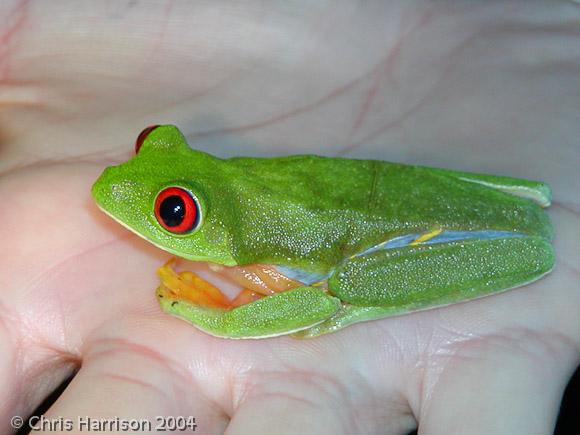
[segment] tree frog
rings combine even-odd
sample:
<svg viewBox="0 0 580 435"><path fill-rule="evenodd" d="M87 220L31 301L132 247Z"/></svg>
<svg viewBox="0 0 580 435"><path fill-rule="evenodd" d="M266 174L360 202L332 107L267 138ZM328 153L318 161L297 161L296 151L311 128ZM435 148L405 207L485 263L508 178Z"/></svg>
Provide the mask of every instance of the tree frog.
<svg viewBox="0 0 580 435"><path fill-rule="evenodd" d="M552 245L553 229L544 208L550 204L550 188L543 182L378 161L301 155L273 158L240 157L221 159L190 147L176 126L164 125L146 128L137 139L136 155L126 163L106 168L91 189L96 202L103 211L135 233L177 257L209 263L211 268L240 286L240 294L234 299L227 298L219 288L190 271L175 273L170 262L159 269L162 282L156 293L162 309L212 335L230 338L260 338L291 334L300 337L312 337L338 330L354 323L412 312L474 299L530 283L550 272L555 262Z"/></svg>

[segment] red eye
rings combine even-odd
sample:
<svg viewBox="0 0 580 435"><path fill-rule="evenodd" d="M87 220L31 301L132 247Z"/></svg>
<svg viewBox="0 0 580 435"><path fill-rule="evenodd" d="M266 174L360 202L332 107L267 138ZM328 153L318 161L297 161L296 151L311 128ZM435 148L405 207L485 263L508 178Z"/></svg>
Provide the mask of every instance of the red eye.
<svg viewBox="0 0 580 435"><path fill-rule="evenodd" d="M161 191L157 196L155 203L155 216L159 223L167 230L173 233L182 234L191 232L199 226L201 213L197 200L185 189L178 187L168 187Z"/></svg>
<svg viewBox="0 0 580 435"><path fill-rule="evenodd" d="M150 133L160 125L152 125L147 127L138 135L138 136L135 143L135 153L137 154L139 151L145 140Z"/></svg>

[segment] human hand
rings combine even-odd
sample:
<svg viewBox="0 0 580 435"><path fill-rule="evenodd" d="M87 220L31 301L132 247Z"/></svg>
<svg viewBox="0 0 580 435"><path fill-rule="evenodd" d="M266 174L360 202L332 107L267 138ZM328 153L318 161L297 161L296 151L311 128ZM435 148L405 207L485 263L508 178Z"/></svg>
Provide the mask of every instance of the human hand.
<svg viewBox="0 0 580 435"><path fill-rule="evenodd" d="M5 35L0 190L0 235L4 248L0 269L1 412L4 432L12 415L28 415L58 383L78 369L69 387L48 412L46 417L146 418L155 424L155 416L195 416L199 433L355 433L405 433L419 423L422 433L550 433L564 386L578 359L578 212L578 129L577 63L580 59L569 35L573 7L546 2L499 4L404 2L356 7L345 1L310 9L281 9L250 3L241 7L177 2L146 11L141 4L104 11L52 4L49 15L42 3L13 3L5 12ZM95 209L89 187L105 166L130 158L134 136L147 124L174 122L189 134L190 144L219 155L275 155L306 152L382 159L546 180L553 186L555 200L550 212L556 231L557 268L551 275L529 286L484 299L420 313L356 325L318 339L301 341L286 337L256 341L218 340L160 312L153 293L158 281L153 271L169 256L132 235Z"/></svg>

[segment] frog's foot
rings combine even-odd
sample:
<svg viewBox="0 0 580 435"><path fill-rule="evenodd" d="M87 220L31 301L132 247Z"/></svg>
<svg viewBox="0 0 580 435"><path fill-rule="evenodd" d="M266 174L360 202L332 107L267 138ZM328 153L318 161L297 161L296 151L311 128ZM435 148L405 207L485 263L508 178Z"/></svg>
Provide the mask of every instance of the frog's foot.
<svg viewBox="0 0 580 435"><path fill-rule="evenodd" d="M176 260L172 258L161 267L157 271L161 281L161 285L158 290L157 295L161 298L181 299L189 301L191 303L217 308L231 308L231 303L225 295L216 287L192 272L186 271L179 273L175 272L171 266Z"/></svg>
<svg viewBox="0 0 580 435"><path fill-rule="evenodd" d="M242 287L242 291L231 301L215 286L191 271L175 272L172 267L176 259L171 259L158 270L158 274L165 289L164 293L170 292L173 298L184 299L192 303L217 308L232 308L252 302L262 297L304 286L302 282L288 278L271 266L265 265L252 265L229 267L213 264L209 266L212 271Z"/></svg>
<svg viewBox="0 0 580 435"><path fill-rule="evenodd" d="M157 296L163 310L170 314L183 319L211 335L230 338L261 338L289 334L309 328L328 319L340 309L340 301L319 288L310 287L286 277L271 267L261 265L238 267L213 267L217 272L244 286L239 295L231 301L216 287L191 272L176 273L171 267L173 259L158 270L162 283L157 290Z"/></svg>

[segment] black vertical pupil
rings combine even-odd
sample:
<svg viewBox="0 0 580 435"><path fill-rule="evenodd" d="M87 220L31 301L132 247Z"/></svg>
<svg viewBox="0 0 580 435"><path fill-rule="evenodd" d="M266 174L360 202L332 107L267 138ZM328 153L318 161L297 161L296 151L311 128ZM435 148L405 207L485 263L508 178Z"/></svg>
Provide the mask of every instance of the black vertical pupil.
<svg viewBox="0 0 580 435"><path fill-rule="evenodd" d="M164 223L168 226L171 227L177 226L182 223L185 216L185 204L182 198L176 195L173 195L166 198L161 202L160 207L159 214Z"/></svg>

